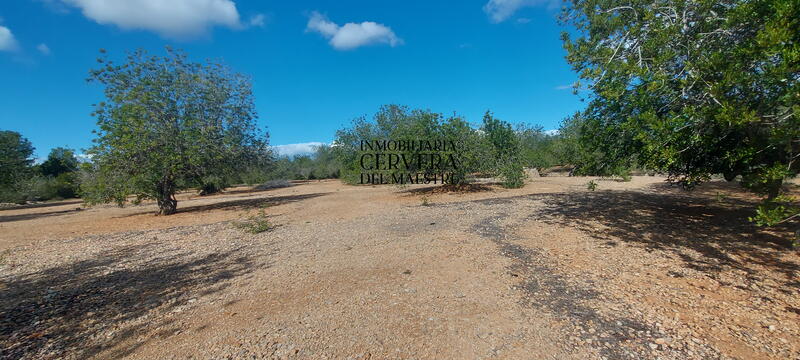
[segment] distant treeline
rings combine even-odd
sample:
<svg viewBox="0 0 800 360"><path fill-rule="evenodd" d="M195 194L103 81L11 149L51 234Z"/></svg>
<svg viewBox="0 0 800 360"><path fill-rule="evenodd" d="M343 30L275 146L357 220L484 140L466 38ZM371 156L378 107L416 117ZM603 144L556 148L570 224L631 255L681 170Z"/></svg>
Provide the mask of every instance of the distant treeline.
<svg viewBox="0 0 800 360"><path fill-rule="evenodd" d="M243 162L234 170L199 177L194 186L201 194L211 194L237 184L258 184L272 180L302 180L342 178L345 182L356 183L360 170L358 163L359 142L368 139L448 139L459 144L460 182L467 182L469 173L500 177L508 188L521 186L525 168L544 168L560 165L574 165L587 156L580 154L577 138L576 117L565 120L558 131L546 132L541 126L519 125L515 127L487 112L479 126L473 126L460 116L447 116L427 110L415 109L397 105L385 105L372 118L362 117L353 120L350 126L337 131L333 144L316 146L312 153L290 157L277 155L271 151L261 152ZM87 156L79 159L75 150L61 147L54 148L42 163L36 165L33 156L34 146L18 132L2 131L0 135L0 162L2 177L0 181L0 202L23 202L90 196L98 188L103 186L97 163Z"/></svg>

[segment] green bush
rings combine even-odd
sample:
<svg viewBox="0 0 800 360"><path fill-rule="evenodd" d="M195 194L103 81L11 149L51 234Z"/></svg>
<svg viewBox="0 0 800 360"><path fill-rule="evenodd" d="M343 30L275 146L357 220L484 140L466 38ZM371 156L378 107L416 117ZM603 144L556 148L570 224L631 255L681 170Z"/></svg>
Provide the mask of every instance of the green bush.
<svg viewBox="0 0 800 360"><path fill-rule="evenodd" d="M226 188L230 185L226 179L220 176L212 175L213 176L208 176L201 179L201 185L199 191L200 196L215 194L220 192Z"/></svg>
<svg viewBox="0 0 800 360"><path fill-rule="evenodd" d="M511 161L501 166L499 172L503 180L503 187L508 188L520 188L524 186L524 181L525 177L524 170L522 166L519 162L515 161Z"/></svg>
<svg viewBox="0 0 800 360"><path fill-rule="evenodd" d="M0 193L0 202L10 202L22 204L28 201L42 201L75 198L79 196L79 184L77 172L68 172L52 177L37 175L21 180L12 187L4 188Z"/></svg>
<svg viewBox="0 0 800 360"><path fill-rule="evenodd" d="M237 227L252 234L257 234L268 231L273 229L274 227L268 219L266 214L263 210L256 215L252 216L246 220L237 224Z"/></svg>

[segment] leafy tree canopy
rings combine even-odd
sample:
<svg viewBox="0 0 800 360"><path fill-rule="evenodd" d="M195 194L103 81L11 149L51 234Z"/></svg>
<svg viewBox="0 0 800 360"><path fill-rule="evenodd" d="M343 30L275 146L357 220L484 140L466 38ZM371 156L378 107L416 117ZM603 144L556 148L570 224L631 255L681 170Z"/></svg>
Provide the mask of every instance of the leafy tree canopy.
<svg viewBox="0 0 800 360"><path fill-rule="evenodd" d="M42 175L55 177L61 174L78 171L79 167L79 162L75 155L73 150L61 147L53 148L47 158L40 166Z"/></svg>
<svg viewBox="0 0 800 360"><path fill-rule="evenodd" d="M34 149L31 143L18 132L10 131L0 131L0 187L7 189L12 187L27 174L34 161L32 157Z"/></svg>
<svg viewBox="0 0 800 360"><path fill-rule="evenodd" d="M792 0L726 1L652 1L574 0L564 19L578 29L578 38L564 35L569 60L591 89L591 102L586 114L586 140L607 151L610 161L630 161L629 153L643 163L667 171L687 185L705 180L712 174L723 173L730 179L739 174L771 181L797 173L800 131L797 113L800 100L800 5Z"/></svg>
<svg viewBox="0 0 800 360"><path fill-rule="evenodd" d="M95 163L93 179L85 186L84 193L89 202L115 201L121 206L132 193L137 199L157 199L160 214L170 214L176 212L177 202L174 195L178 190L202 186L209 177L225 178L263 157L268 156L266 134L259 134L256 125L256 114L250 80L217 62L194 63L188 60L185 54L167 48L167 56L152 56L141 50L129 54L125 62L117 65L106 57L99 59L101 67L91 71L88 79L104 86L105 101L97 104L94 112L98 127L95 145L90 152Z"/></svg>
<svg viewBox="0 0 800 360"><path fill-rule="evenodd" d="M360 162L360 149L361 141L384 140L458 140L450 137L457 132L455 123L461 120L456 116L446 118L441 114L419 109L412 110L405 106L393 105L386 105L381 107L372 120L362 117L353 120L351 127L343 129L337 131L333 149L341 164L342 179L351 183L358 183L361 171ZM417 172L424 173L435 172L442 169L418 169L413 167L406 169L399 169L395 171L385 171L386 174L407 172ZM463 181L463 167L456 167L453 171L457 173L458 181ZM399 151L408 155L427 152L419 149L414 150ZM461 142L456 146L461 149ZM445 133L444 128L447 128L449 132ZM452 124L447 127L443 124Z"/></svg>
<svg viewBox="0 0 800 360"><path fill-rule="evenodd" d="M741 175L744 185L773 199L778 197L783 179L796 175L800 166L800 3L794 0L665 0L570 0L561 19L576 30L563 35L567 58L583 80L575 86L589 90L589 105L583 116L581 141L588 151L602 154L602 164L595 164L600 171L633 164L666 172L675 180L689 187L707 180L714 174L723 174L729 181Z"/></svg>

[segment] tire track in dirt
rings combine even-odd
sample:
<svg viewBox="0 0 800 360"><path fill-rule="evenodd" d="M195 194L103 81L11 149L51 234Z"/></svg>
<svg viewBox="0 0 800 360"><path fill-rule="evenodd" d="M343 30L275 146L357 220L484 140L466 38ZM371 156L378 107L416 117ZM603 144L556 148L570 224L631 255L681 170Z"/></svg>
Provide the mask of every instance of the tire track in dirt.
<svg viewBox="0 0 800 360"><path fill-rule="evenodd" d="M515 237L508 230L516 227L521 222L528 221L530 216L520 217L521 212L508 210L513 206L521 205L529 209L539 205L529 197L519 198L491 199L472 201L468 203L496 208L489 212L494 214L480 219L471 229L478 235L496 244L501 254L514 262L509 269L512 276L521 277L521 283L517 288L523 292L522 305L552 313L558 317L568 319L571 329L575 336L570 336L570 341L589 345L598 351L602 359L649 358L662 358L667 355L671 358L681 359L690 358L690 355L680 350L674 350L656 355L649 346L648 337L665 337L656 328L632 316L606 317L586 303L602 301L600 294L589 284L581 284L562 276L541 251L513 243ZM634 314L630 306L625 306L627 312ZM451 204L463 208L466 203ZM719 359L719 353L713 356Z"/></svg>

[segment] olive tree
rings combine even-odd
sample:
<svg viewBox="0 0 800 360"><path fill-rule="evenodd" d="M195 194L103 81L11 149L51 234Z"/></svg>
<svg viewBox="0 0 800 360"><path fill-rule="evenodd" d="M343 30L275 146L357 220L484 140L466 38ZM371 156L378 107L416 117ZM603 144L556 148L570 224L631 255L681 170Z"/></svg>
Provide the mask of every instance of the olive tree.
<svg viewBox="0 0 800 360"><path fill-rule="evenodd" d="M96 105L93 115L97 118L96 142L89 152L93 162L91 180L84 184L84 195L90 203L109 202L113 201L121 205L132 195L134 203L146 199L156 199L161 216L176 212L177 204L176 191L203 185L203 178L229 176L248 164L254 159L267 153L267 136L258 133L253 95L249 79L216 62L197 63L189 61L186 55L168 48L166 56L152 56L141 50L130 53L122 64L112 63L101 49L100 68L90 71L89 80L104 85L105 100Z"/></svg>
<svg viewBox="0 0 800 360"><path fill-rule="evenodd" d="M768 203L758 212L764 223L776 223L793 215L789 207L779 205L783 179L795 176L800 167L800 5L796 0L569 0L561 19L574 30L563 35L568 60L581 78L575 89L588 91L589 106L582 116L582 142L588 152L603 154L603 163L596 167L609 169L633 164L668 173L673 180L690 187L707 180L714 174L722 174L728 180L741 179L743 185L766 196Z"/></svg>

